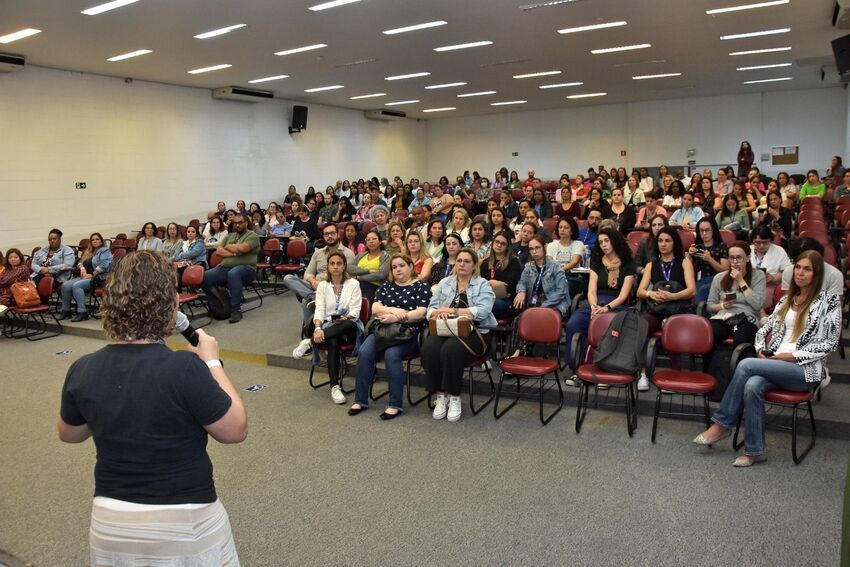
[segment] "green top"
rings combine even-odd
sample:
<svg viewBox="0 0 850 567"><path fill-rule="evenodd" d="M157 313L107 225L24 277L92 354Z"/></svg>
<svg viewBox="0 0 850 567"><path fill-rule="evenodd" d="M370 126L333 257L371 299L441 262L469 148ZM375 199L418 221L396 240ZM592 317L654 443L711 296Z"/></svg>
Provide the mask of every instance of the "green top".
<svg viewBox="0 0 850 567"><path fill-rule="evenodd" d="M256 266L260 245L258 235L252 231L246 230L242 235L236 232L229 233L221 242L221 247L231 244L249 243L250 249L246 254L240 254L236 256L223 258L220 265L227 267L232 267L242 265Z"/></svg>
<svg viewBox="0 0 850 567"><path fill-rule="evenodd" d="M821 183L817 186L812 186L807 180L803 185L800 192L799 197L800 200L810 196L815 196L823 198L825 194L826 188L825 184Z"/></svg>

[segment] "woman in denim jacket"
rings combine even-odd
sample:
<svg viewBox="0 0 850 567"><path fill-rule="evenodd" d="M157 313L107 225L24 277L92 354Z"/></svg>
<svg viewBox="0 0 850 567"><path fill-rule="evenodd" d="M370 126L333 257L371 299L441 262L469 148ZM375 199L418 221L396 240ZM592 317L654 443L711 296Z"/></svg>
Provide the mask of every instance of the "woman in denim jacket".
<svg viewBox="0 0 850 567"><path fill-rule="evenodd" d="M193 226L188 226L186 230L187 238L182 242L182 246L173 259L176 263L183 263L187 266L196 264L207 265L206 252L204 241L198 237L197 229Z"/></svg>
<svg viewBox="0 0 850 567"><path fill-rule="evenodd" d="M564 271L558 263L547 259L546 254L546 239L540 235L536 235L529 240L530 260L526 263L516 288L517 292L514 301L514 307L518 310L528 307L547 307L557 310L562 317L566 314L570 301L569 291Z"/></svg>
<svg viewBox="0 0 850 567"><path fill-rule="evenodd" d="M54 228L49 232L48 245L38 250L33 256L31 264L32 272L31 277L37 285L43 275L53 275L55 287L71 278L73 274L70 272L75 268L76 257L74 252L69 246L63 245L61 240L63 233L58 229Z"/></svg>
<svg viewBox="0 0 850 567"><path fill-rule="evenodd" d="M63 314L59 319L66 319L71 318L71 299L73 295L77 308L77 313L73 315L72 322L77 322L89 319L86 307L85 294L92 291L92 278L99 274L108 272L112 263L113 256L109 248L105 245L102 235L94 232L90 237L90 245L83 255L78 265L80 276L64 282L61 289L62 307Z"/></svg>

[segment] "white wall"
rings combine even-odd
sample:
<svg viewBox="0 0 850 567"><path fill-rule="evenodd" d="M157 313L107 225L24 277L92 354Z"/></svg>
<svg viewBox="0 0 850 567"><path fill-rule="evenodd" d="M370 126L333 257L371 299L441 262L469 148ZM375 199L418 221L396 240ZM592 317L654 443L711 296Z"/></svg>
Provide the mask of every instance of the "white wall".
<svg viewBox="0 0 850 567"><path fill-rule="evenodd" d="M740 140L749 139L756 152L757 165L766 173L773 174L781 169L797 172L812 168L825 169L832 155L843 154L850 146L848 126L850 103L842 87L832 88L630 103L543 111L515 112L502 115L433 120L428 123L428 178L434 179L443 174L453 177L467 169L490 175L502 165L518 171L522 178L530 166L543 178L556 178L565 172L575 175L597 165L630 167L687 164L687 149L696 148L697 165L735 164ZM800 145L800 165L778 168L759 160L760 152L770 153L771 145ZM620 150L627 150L627 157L620 157Z"/></svg>
<svg viewBox="0 0 850 567"><path fill-rule="evenodd" d="M97 229L108 235L140 225L143 220L186 222L223 200L232 206L238 198L262 203L280 199L291 182L303 192L310 183L320 190L335 179L373 175L417 175L425 169L424 124L413 121L390 123L367 121L359 111L309 104L308 130L291 136L287 130L291 104L280 100L257 104L212 100L209 90L140 82L126 84L120 79L30 67L18 73L0 75L0 193L3 213L0 225L0 249L45 242L49 227L61 227L69 244ZM77 180L87 182L86 190L75 190Z"/></svg>

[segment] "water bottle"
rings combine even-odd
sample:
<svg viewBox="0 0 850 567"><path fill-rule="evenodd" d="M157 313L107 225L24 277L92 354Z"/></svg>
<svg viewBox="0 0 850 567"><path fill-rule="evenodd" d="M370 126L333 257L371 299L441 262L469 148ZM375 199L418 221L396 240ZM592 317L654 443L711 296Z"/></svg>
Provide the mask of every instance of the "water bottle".
<svg viewBox="0 0 850 567"><path fill-rule="evenodd" d="M590 267L590 260L591 252L588 246L585 246L584 248L582 266L589 269Z"/></svg>

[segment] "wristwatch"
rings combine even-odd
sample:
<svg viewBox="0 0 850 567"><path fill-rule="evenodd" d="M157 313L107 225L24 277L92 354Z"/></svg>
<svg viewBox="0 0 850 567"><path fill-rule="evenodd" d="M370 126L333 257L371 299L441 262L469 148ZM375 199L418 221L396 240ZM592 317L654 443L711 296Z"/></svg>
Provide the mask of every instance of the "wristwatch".
<svg viewBox="0 0 850 567"><path fill-rule="evenodd" d="M205 363L209 369L211 369L217 367L222 367L223 369L223 362L219 359L217 360L210 360L205 362Z"/></svg>
<svg viewBox="0 0 850 567"><path fill-rule="evenodd" d="M745 284L739 287L739 291L743 293L744 292L750 288Z"/></svg>

